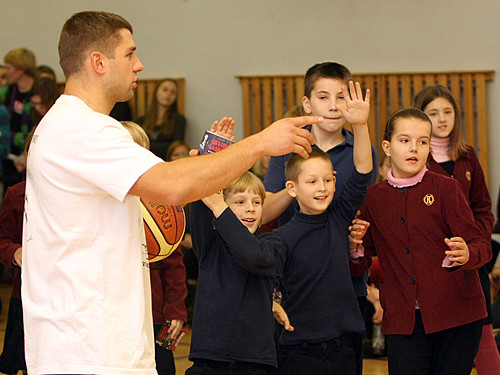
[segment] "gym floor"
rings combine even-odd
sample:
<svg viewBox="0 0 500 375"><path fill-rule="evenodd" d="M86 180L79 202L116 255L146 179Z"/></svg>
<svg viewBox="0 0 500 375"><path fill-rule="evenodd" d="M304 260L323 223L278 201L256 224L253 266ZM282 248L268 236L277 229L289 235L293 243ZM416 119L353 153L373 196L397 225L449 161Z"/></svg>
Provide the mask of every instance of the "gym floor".
<svg viewBox="0 0 500 375"><path fill-rule="evenodd" d="M188 359L191 336L191 331L189 330L187 334L183 337L174 354L176 365L176 374L179 375L184 374L185 370L193 364ZM3 340L7 319L9 302L11 291L11 284L7 282L0 282L0 297L2 301L2 309L0 315L0 348L3 348ZM387 366L387 362L385 358L379 359L364 359L364 368L363 375L384 375L388 374ZM475 368L470 375L477 375ZM19 372L19 375L23 374Z"/></svg>

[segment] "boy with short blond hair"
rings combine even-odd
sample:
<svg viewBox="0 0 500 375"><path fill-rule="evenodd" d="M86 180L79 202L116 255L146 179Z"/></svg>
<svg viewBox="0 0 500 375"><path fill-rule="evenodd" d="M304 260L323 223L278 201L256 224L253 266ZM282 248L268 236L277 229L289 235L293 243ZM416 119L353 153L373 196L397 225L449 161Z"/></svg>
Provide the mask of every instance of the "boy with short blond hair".
<svg viewBox="0 0 500 375"><path fill-rule="evenodd" d="M222 194L218 193L191 204L191 232L193 240L193 248L199 263L199 272L193 319L193 331L189 358L195 363L185 374L191 375L206 374L266 374L277 365L273 336L274 332L273 305L272 294L275 277L275 267L279 257L281 246L280 238L274 233L257 234L262 218L262 204L265 197L264 187L260 179L251 172L246 172L229 185Z"/></svg>
<svg viewBox="0 0 500 375"><path fill-rule="evenodd" d="M36 78L37 74L36 58L33 52L26 48L17 48L9 51L4 57L4 61L5 65L10 65L16 69L33 78Z"/></svg>
<svg viewBox="0 0 500 375"><path fill-rule="evenodd" d="M36 78L36 59L33 52L25 48L18 48L8 51L4 58L4 65L5 75L8 85L0 88L0 104L4 104L10 116L9 124L11 136L10 139L10 152L9 157L1 160L0 173L3 168L3 176L0 176L3 180L5 188L13 185L21 181L25 178L25 166L24 149L27 135L34 125L33 119L31 115L31 106L30 102L32 89Z"/></svg>
<svg viewBox="0 0 500 375"><path fill-rule="evenodd" d="M282 293L283 299L282 304L295 328L294 332L286 331L281 334L279 352L281 374L330 374L355 375L357 370L356 356L353 335L358 336L364 331L364 321L358 305L349 270L350 254L348 240L348 228L357 211L361 206L369 184L373 167L370 141L366 122L369 110L369 91L363 101L360 85L350 82L350 95L343 87L345 102L342 106L342 112L350 114L354 132L353 161L355 165L337 199L333 200L336 187L336 177L329 155L314 147L308 159L295 154L289 160L286 167L286 188L289 195L297 200L299 207L290 222L274 231L282 238L282 252L278 268L278 288Z"/></svg>

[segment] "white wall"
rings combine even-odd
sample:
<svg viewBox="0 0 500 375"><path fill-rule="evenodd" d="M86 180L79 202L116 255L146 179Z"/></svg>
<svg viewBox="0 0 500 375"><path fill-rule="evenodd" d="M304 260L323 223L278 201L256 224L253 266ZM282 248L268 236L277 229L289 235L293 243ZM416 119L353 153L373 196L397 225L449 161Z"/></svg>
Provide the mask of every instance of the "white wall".
<svg viewBox="0 0 500 375"><path fill-rule="evenodd" d="M97 1L41 0L0 1L0 56L12 48L26 46L35 52L39 62L58 68L58 78L62 80L62 73L58 67L57 44L60 29L65 20L78 10L110 10L122 15L132 23L139 56L146 68L139 77L152 78L170 76L186 78L186 100L188 124L188 141L193 145L197 144L203 130L214 120L224 115L233 115L238 125L242 124L241 91L236 75L265 74L303 74L314 62L337 61L349 67L352 72L389 72L471 70L500 70L500 24L497 19L500 9L500 2L484 0L469 1L391 0L362 0L358 1L316 0L147 0L132 2L117 0ZM500 110L500 76L488 85L490 183L494 205L500 183ZM242 137L241 125L235 133L238 139Z"/></svg>

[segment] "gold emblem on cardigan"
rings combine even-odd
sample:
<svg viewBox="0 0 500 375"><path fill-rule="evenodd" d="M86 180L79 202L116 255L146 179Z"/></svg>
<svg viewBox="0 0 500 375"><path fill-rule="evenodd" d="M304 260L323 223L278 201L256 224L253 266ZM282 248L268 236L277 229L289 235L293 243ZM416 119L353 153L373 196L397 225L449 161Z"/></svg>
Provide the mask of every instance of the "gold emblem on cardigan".
<svg viewBox="0 0 500 375"><path fill-rule="evenodd" d="M470 183L471 180L471 173L468 169L465 173L465 176Z"/></svg>
<svg viewBox="0 0 500 375"><path fill-rule="evenodd" d="M431 206L434 202L434 196L431 194L427 194L423 199L424 203L428 206Z"/></svg>

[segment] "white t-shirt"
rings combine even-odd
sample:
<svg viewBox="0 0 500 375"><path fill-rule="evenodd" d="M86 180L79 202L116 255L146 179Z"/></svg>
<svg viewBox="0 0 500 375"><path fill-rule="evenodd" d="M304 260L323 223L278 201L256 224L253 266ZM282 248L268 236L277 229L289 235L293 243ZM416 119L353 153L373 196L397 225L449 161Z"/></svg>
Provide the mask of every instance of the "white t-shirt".
<svg viewBox="0 0 500 375"><path fill-rule="evenodd" d="M23 240L22 295L24 315L26 360L29 374L156 374L154 356L154 344L149 273L143 223L138 198L127 193L140 176L162 160L133 142L129 132L116 121L108 116L95 112L77 97L62 95L45 116L36 130L29 150Z"/></svg>

